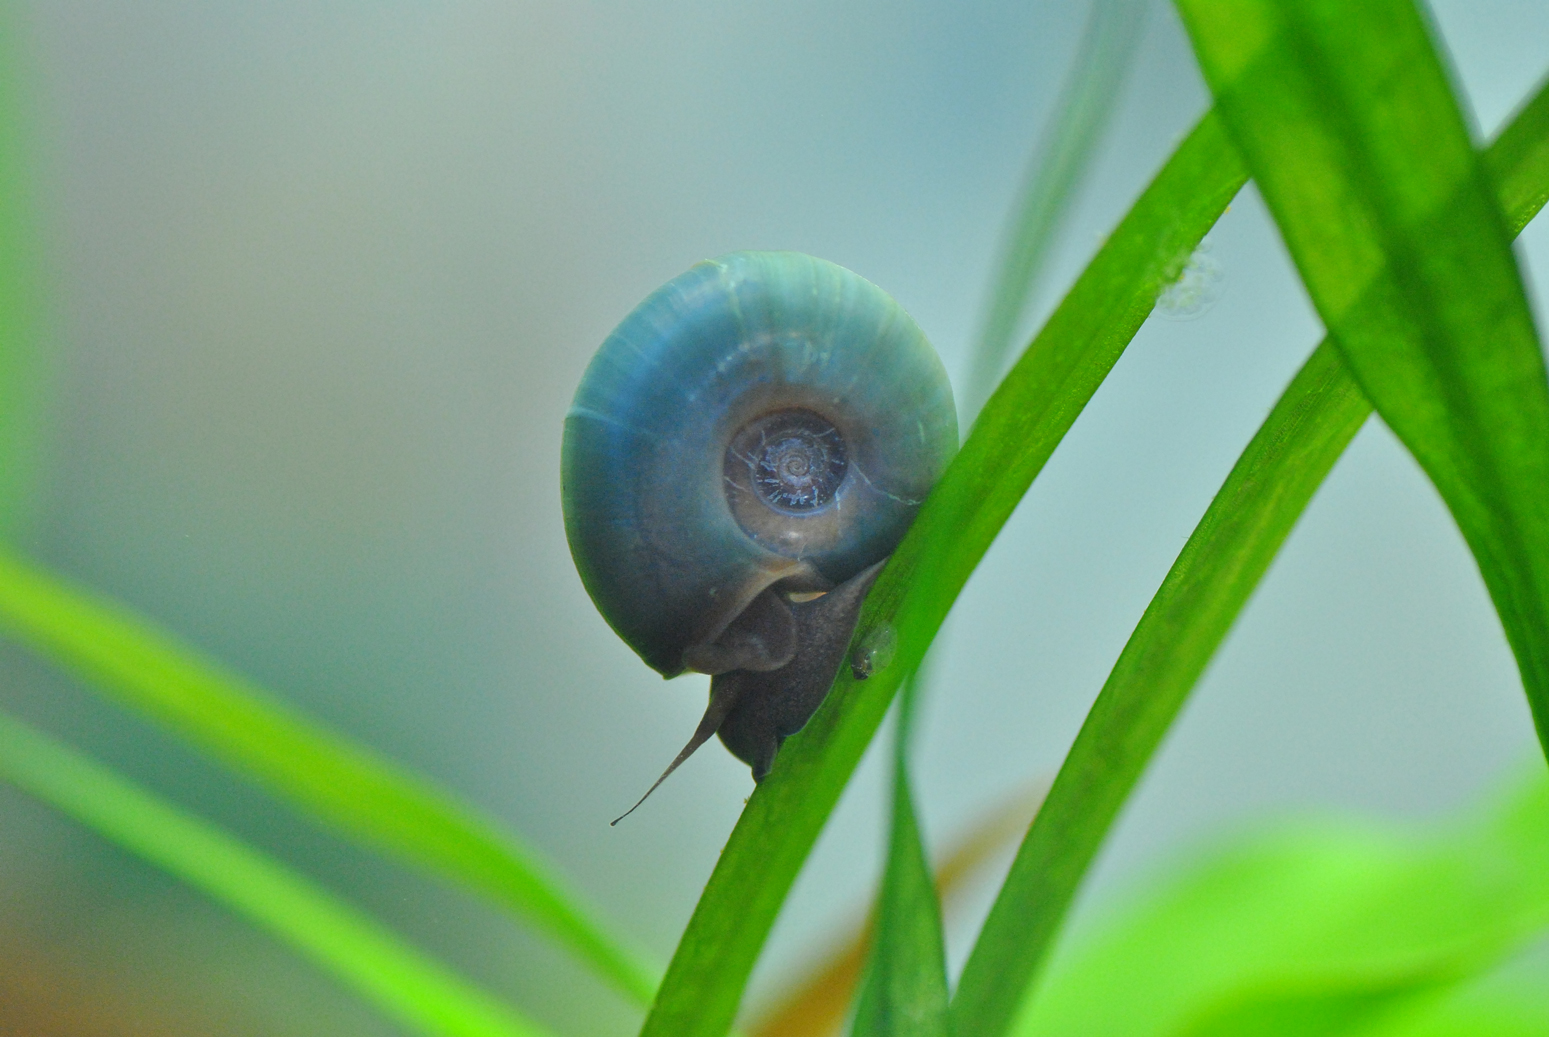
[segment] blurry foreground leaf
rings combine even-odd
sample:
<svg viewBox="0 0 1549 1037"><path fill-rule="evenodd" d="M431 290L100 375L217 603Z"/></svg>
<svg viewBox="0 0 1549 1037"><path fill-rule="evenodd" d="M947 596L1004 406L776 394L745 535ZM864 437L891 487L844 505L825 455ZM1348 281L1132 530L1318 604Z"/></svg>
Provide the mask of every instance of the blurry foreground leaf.
<svg viewBox="0 0 1549 1037"><path fill-rule="evenodd" d="M1308 981L1299 978L1289 983L1270 983L1266 989L1253 989L1222 1006L1211 1006L1200 1019L1184 1025L1177 1033L1191 1037L1237 1037L1244 1034L1261 1034L1265 1037L1354 1037L1388 1013L1444 987L1454 976L1456 962L1421 962L1386 976L1330 976Z"/></svg>
<svg viewBox="0 0 1549 1037"><path fill-rule="evenodd" d="M40 424L47 407L44 319L46 302L42 279L47 266L42 255L34 184L32 119L37 107L31 101L29 86L41 78L30 74L28 48L19 31L23 16L17 4L0 13L0 540L10 540L24 527L33 504Z"/></svg>
<svg viewBox="0 0 1549 1037"><path fill-rule="evenodd" d="M1415 998L1355 1032L1351 1037L1542 1037L1549 1032L1549 940L1543 940L1534 948L1488 974L1468 982L1450 985L1425 996Z"/></svg>
<svg viewBox="0 0 1549 1037"><path fill-rule="evenodd" d="M1082 727L1018 855L966 965L952 1007L959 1033L999 1034L1010 1024L1105 834L1181 706L1307 504L1371 409L1328 340L1309 358L1240 457L1133 632ZM1484 156L1501 191L1498 201L1515 234L1540 210L1549 189L1549 86L1533 97Z"/></svg>
<svg viewBox="0 0 1549 1037"><path fill-rule="evenodd" d="M396 854L486 896L532 922L599 975L642 1003L649 1000L655 984L649 968L608 934L574 893L501 827L403 768L309 721L254 686L128 610L85 592L0 550L0 631L80 675L94 690L158 722L239 773L255 778L271 791L322 820L331 829Z"/></svg>
<svg viewBox="0 0 1549 1037"><path fill-rule="evenodd" d="M1435 484L1474 554L1518 663L1542 743L1549 752L1549 375L1491 178L1477 153L1421 14L1410 0L1239 0L1178 0L1203 72L1333 341L1365 393Z"/></svg>
<svg viewBox="0 0 1549 1037"><path fill-rule="evenodd" d="M542 1037L547 1032L405 943L366 914L348 906L265 855L12 718L0 715L0 776L113 841L194 886L288 943L405 1027L431 1037Z"/></svg>
<svg viewBox="0 0 1549 1037"><path fill-rule="evenodd" d="M1028 1037L1287 1035L1358 1033L1403 1000L1434 993L1489 969L1549 927L1549 780L1538 766L1531 783L1504 806L1426 836L1382 832L1368 825L1305 822L1239 841L1214 853L1110 919L1068 954L1057 956L1015 1029Z"/></svg>

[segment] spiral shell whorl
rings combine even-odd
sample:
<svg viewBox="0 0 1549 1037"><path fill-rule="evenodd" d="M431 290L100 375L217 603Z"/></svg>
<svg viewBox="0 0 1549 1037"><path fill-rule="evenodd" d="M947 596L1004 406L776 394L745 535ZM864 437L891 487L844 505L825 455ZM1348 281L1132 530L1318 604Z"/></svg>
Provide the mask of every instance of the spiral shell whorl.
<svg viewBox="0 0 1549 1037"><path fill-rule="evenodd" d="M798 253L742 252L698 264L649 296L609 335L586 371L566 420L561 472L567 533L582 580L607 621L651 666L669 677L681 671L684 647L712 637L770 583L816 590L841 582L890 553L957 446L957 429L950 388L937 355L912 319L883 291L842 267Z"/></svg>

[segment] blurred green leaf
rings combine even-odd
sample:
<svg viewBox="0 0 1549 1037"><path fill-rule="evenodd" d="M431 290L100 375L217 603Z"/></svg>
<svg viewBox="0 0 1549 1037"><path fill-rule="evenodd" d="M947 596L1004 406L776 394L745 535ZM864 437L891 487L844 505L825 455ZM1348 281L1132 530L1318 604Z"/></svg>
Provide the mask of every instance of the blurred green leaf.
<svg viewBox="0 0 1549 1037"><path fill-rule="evenodd" d="M1541 941L1537 946L1487 974L1467 982L1449 985L1426 995L1415 997L1351 1033L1349 1037L1542 1037L1549 1032L1549 942Z"/></svg>
<svg viewBox="0 0 1549 1037"><path fill-rule="evenodd" d="M85 678L93 688L171 728L177 734L322 820L327 826L398 855L482 893L540 927L597 973L640 1003L650 1002L657 974L640 953L623 946L598 923L592 911L527 849L493 822L404 770L303 718L132 612L80 590L0 549L0 629ZM41 327L44 308L31 171L29 75L18 33L19 12L12 8L0 21L0 540L8 539L24 518L39 420L43 412Z"/></svg>
<svg viewBox="0 0 1549 1037"><path fill-rule="evenodd" d="M1000 378L1028 307L1075 194L1115 110L1115 101L1143 30L1149 0L1095 0L1072 69L1055 104L1053 119L1043 134L1013 206L984 323L978 334L967 381L961 394L964 414L975 415Z"/></svg>
<svg viewBox="0 0 1549 1037"><path fill-rule="evenodd" d="M731 1025L749 974L783 900L903 678L914 671L964 583L1041 468L1152 309L1156 298L1245 181L1245 172L1215 118L1208 115L1186 138L1103 246L993 396L869 596L857 629L857 644L879 636L897 636L894 664L859 683L844 665L822 707L804 729L785 743L768 778L756 790L723 851L680 944L642 1032L649 1037L719 1037Z"/></svg>
<svg viewBox="0 0 1549 1037"><path fill-rule="evenodd" d="M1366 395L1434 482L1472 550L1516 657L1541 740L1549 751L1549 374L1490 178L1477 153L1421 15L1409 0L1244 0L1238 3L1178 0L1202 68L1329 333Z"/></svg>
<svg viewBox="0 0 1549 1037"><path fill-rule="evenodd" d="M851 1031L852 1037L948 1037L948 983L940 906L914 810L910 778L909 757L918 685L911 681L900 697L894 745L892 809L886 865L876 911L875 936Z"/></svg>
<svg viewBox="0 0 1549 1037"><path fill-rule="evenodd" d="M644 1004L656 986L650 969L606 932L576 894L499 826L403 768L309 721L254 686L133 613L0 551L0 631L79 674L93 689L150 718L340 832L400 856L486 896L539 927L599 975Z"/></svg>
<svg viewBox="0 0 1549 1037"><path fill-rule="evenodd" d="M193 885L285 941L352 988L387 1015L415 1031L436 1037L542 1037L544 1030L405 943L367 915L344 904L274 860L12 718L0 714L0 776L113 841Z"/></svg>
<svg viewBox="0 0 1549 1037"><path fill-rule="evenodd" d="M47 406L44 271L31 159L35 154L29 86L38 79L31 75L26 58L28 51L20 34L21 11L13 6L0 16L0 540L13 539L26 524L33 507L40 427Z"/></svg>
<svg viewBox="0 0 1549 1037"><path fill-rule="evenodd" d="M1359 1032L1404 1000L1485 972L1549 926L1549 782L1540 766L1530 786L1502 807L1426 835L1381 831L1368 825L1303 822L1229 844L1122 910L1069 953L1056 958L1015 1029L1020 1034L1143 1037L1147 1035L1324 1034Z"/></svg>
<svg viewBox="0 0 1549 1037"><path fill-rule="evenodd" d="M1371 409L1328 340L1312 354L1240 457L1133 632L1091 710L1018 854L966 965L952 1008L959 1033L990 1034L1005 1032L1106 832L1187 696L1303 510ZM1501 192L1498 199L1513 232L1520 230L1542 207L1549 184L1549 89L1546 85L1532 99L1485 155Z"/></svg>
<svg viewBox="0 0 1549 1037"><path fill-rule="evenodd" d="M1180 1037L1234 1037L1244 1034L1262 1034L1268 1037L1346 1037L1360 1032L1392 1009L1444 986L1449 976L1444 970L1450 962L1426 963L1390 976L1337 976L1309 983L1272 984L1268 990L1252 990L1224 1006L1211 1007L1202 1018L1178 1030Z"/></svg>

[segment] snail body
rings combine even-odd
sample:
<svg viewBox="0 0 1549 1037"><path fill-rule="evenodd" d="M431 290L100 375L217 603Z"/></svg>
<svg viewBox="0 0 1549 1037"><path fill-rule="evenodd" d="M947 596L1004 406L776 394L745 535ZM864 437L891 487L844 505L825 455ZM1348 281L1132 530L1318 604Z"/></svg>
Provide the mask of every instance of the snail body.
<svg viewBox="0 0 1549 1037"><path fill-rule="evenodd" d="M704 724L715 722L680 758L716 730L761 779L780 739L806 722L839 665L824 659L816 699L766 732L767 721L736 723L755 697L813 700L810 687L794 695L780 682L812 667L815 642L837 640L836 621L846 643L865 590L833 593L866 573L865 587L905 532L916 510L956 450L957 432L951 389L938 357L914 321L882 290L839 266L795 252L739 252L698 264L651 294L608 337L588 366L566 419L562 455L562 489L567 536L583 583L605 619L645 662L668 678L689 669L717 675ZM847 616L831 616L845 599Z"/></svg>

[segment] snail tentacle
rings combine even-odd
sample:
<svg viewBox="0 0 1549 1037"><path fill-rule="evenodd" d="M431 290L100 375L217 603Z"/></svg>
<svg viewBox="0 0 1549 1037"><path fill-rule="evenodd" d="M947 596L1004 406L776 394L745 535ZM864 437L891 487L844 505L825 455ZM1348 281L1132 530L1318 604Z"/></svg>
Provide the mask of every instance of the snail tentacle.
<svg viewBox="0 0 1549 1037"><path fill-rule="evenodd" d="M721 727L727 715L735 705L741 689L735 686L728 686L717 690L712 682L711 700L693 735L674 759L639 800L624 813L610 822L610 827L615 826L635 810L686 760Z"/></svg>
<svg viewBox="0 0 1549 1037"><path fill-rule="evenodd" d="M781 666L760 670L744 667L716 673L712 680L709 703L692 737L648 790L629 810L609 824L616 825L635 810L714 733L733 754L750 766L755 782L764 780L784 739L800 730L820 706L842 663L864 600L885 563L885 559L832 590L808 601L783 602L772 589L764 592L749 611L757 611L777 626L789 619L793 651ZM772 619L777 613L763 602L776 601L785 619Z"/></svg>

